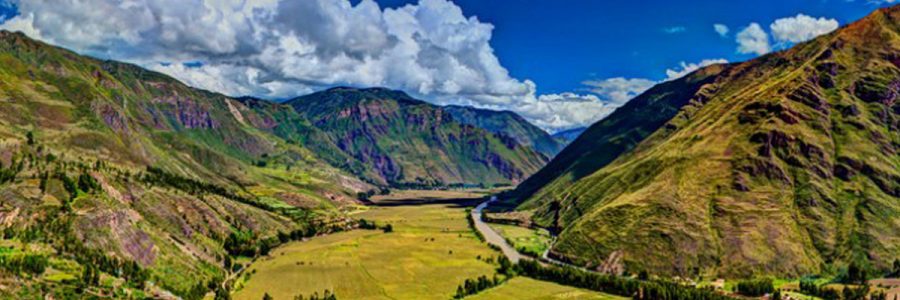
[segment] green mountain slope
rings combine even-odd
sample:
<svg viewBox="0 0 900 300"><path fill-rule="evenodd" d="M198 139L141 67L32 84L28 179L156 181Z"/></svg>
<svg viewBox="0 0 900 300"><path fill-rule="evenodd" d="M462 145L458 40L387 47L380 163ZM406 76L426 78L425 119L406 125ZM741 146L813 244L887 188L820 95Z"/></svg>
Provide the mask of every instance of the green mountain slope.
<svg viewBox="0 0 900 300"><path fill-rule="evenodd" d="M453 119L461 123L483 128L491 132L505 135L513 138L521 144L532 148L548 157L553 157L564 147L564 143L557 140L552 137L545 131L532 124L517 114L509 111L498 111L483 109L479 109L471 107L450 105L443 108L453 116Z"/></svg>
<svg viewBox="0 0 900 300"><path fill-rule="evenodd" d="M29 291L49 291L59 297L78 288L102 295L120 287L138 293L172 293L194 300L227 276L224 266L227 251L263 249L280 232L305 232L341 220L336 207L369 186L325 162L298 140L280 138L287 132L306 138L316 138L315 131L291 111L190 88L167 76L122 63L92 59L29 39L20 33L0 32L0 228L5 233L0 241L0 280L19 297L27 297ZM41 275L21 277L10 270L18 257L49 257L48 270ZM89 282L86 286L77 284L86 273L127 281ZM240 242L228 244L229 237L237 234Z"/></svg>
<svg viewBox="0 0 900 300"><path fill-rule="evenodd" d="M589 127L543 168L520 185L514 192L516 198L523 199L531 198L542 199L540 195L530 197L540 189L545 192L556 189L564 189L577 180L589 174L610 162L621 154L633 148L641 141L661 127L669 120L678 113L679 109L696 97L703 97L702 88L713 80L721 69L718 65L676 80L658 85L630 101L606 118Z"/></svg>
<svg viewBox="0 0 900 300"><path fill-rule="evenodd" d="M493 134L481 128L457 122L445 109L411 98L406 93L379 88L366 89L334 88L329 90L297 98L286 102L311 123L329 136L331 143L352 159L345 163L353 169L359 175L374 183L397 186L490 185L516 183L532 173L545 163L546 158L528 147L505 135Z"/></svg>
<svg viewBox="0 0 900 300"><path fill-rule="evenodd" d="M900 254L900 125L900 55L900 8L881 9L860 21L793 48L739 64L708 67L685 78L657 86L593 126L514 193L522 202L521 209L534 209L537 223L562 230L552 254L578 263L607 267L619 265L632 272L647 270L661 274L747 276L754 274L799 275L830 272L855 260L871 268L884 268Z"/></svg>

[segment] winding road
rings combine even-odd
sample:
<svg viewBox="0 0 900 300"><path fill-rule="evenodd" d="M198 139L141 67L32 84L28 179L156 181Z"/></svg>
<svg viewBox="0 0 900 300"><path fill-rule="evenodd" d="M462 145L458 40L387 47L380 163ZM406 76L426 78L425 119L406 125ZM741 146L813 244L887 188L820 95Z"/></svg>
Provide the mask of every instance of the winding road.
<svg viewBox="0 0 900 300"><path fill-rule="evenodd" d="M482 219L482 211L491 203L497 201L497 196L492 196L490 200L483 202L477 206L471 212L475 227L484 237L487 242L500 248L502 252L511 262L516 263L523 259L531 259L525 256L520 253L512 246L499 234L495 231L486 223Z"/></svg>
<svg viewBox="0 0 900 300"><path fill-rule="evenodd" d="M492 196L490 200L483 202L477 206L471 212L475 227L484 236L485 241L500 248L503 254L512 262L516 263L523 259L532 260L536 258L521 254L498 233L486 223L482 219L483 210L489 205L497 200L497 196ZM574 265L554 259L549 256L549 249L536 261L543 264L551 264L559 266L570 267L589 272L595 272L597 271L587 269L581 266Z"/></svg>

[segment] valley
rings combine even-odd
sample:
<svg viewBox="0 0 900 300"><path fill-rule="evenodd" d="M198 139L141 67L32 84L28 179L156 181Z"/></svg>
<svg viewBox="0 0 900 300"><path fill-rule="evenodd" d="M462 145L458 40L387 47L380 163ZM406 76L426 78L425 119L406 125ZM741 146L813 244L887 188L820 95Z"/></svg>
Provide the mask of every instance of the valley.
<svg viewBox="0 0 900 300"><path fill-rule="evenodd" d="M494 28L446 0L422 0L389 9L372 0L235 1L230 9L224 2L200 0L214 14L204 16L217 30L237 21L247 34L230 43L191 33L189 42L170 28L141 27L140 33L96 39L70 33L77 41L46 38L60 32L20 26L54 27L40 14L3 13L33 8L38 1L0 0L0 299L328 300L343 299L456 299L735 300L739 299L898 300L900 289L900 5L870 2L879 8L840 20L798 15L764 27L754 22L730 34L726 24L702 24L716 42L754 38L759 50L665 69L665 77L584 79L578 88L538 87L532 79L510 77L525 71L504 69L489 42ZM154 5L129 17L152 23L173 17ZM813 34L787 39L793 21L822 27ZM166 45L135 46L118 53L111 48L162 35ZM277 9L293 12L325 10L317 18L277 18ZM145 0L101 6L98 11L141 7ZM666 28L660 34L698 34L684 27ZM192 55L166 51L184 41ZM632 70L620 59L610 71ZM292 22L269 28L269 22Z"/></svg>
<svg viewBox="0 0 900 300"><path fill-rule="evenodd" d="M416 192L400 191L400 195L416 197L408 200L395 196L375 198L373 206L360 206L350 214L353 218L375 223L376 229L359 229L322 236L283 245L249 265L234 287L233 299L261 299L267 293L275 299L290 299L298 295L311 296L314 292L323 295L326 289L341 299L449 299L453 297L457 287L466 280L483 276L504 279L497 271L499 257L503 255L478 239L466 221L466 210L484 199L485 194L474 192L440 192L430 191ZM620 299L610 295L524 278L515 278L479 295L480 299ZM393 227L390 233L381 228L389 224ZM459 195L471 198L458 199Z"/></svg>

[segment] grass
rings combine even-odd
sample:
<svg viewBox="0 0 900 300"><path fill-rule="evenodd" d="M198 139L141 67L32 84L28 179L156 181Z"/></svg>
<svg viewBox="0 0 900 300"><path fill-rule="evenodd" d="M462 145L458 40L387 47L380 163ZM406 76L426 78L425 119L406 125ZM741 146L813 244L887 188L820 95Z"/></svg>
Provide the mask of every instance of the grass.
<svg viewBox="0 0 900 300"><path fill-rule="evenodd" d="M470 300L503 300L507 299L512 300L546 300L557 299L580 300L608 300L629 299L627 298L603 294L588 290L580 289L548 282L540 281L524 277L517 277L508 281L500 286L466 298Z"/></svg>
<svg viewBox="0 0 900 300"><path fill-rule="evenodd" d="M394 227L394 232L359 230L320 237L304 242L295 242L274 250L271 256L260 259L250 266L248 280L239 283L240 288L234 295L234 299L261 299L264 293L268 293L276 299L290 299L299 294L308 296L317 291L320 295L327 289L333 291L342 299L449 299L455 292L457 285L468 278L494 274L495 266L484 261L484 258L500 255L476 239L467 226L464 209L448 205L423 205L382 208L373 208L357 213L356 217L373 220L380 224L391 223Z"/></svg>
<svg viewBox="0 0 900 300"><path fill-rule="evenodd" d="M523 253L535 256L540 256L549 248L551 238L549 233L544 229L534 229L512 225L498 224L490 224L490 226L502 236L514 247Z"/></svg>
<svg viewBox="0 0 900 300"><path fill-rule="evenodd" d="M270 256L259 259L248 267L247 277L237 283L233 299L261 299L266 292L275 299L291 299L297 295L322 294L326 289L335 292L339 299L450 299L456 291L457 286L466 280L483 275L490 277L495 274L496 264L486 262L488 258L497 258L500 254L477 240L467 224L465 209L452 203L385 207L357 207L352 217L374 221L380 226L392 224L395 232L385 233L379 230L357 230L318 237L302 242L294 242L273 250ZM593 292L525 278L515 278L498 287L484 292L487 298L480 295L472 297L482 299L621 299ZM459 192L405 191L395 193L394 198L403 195L429 195L445 199L459 198ZM514 228L508 228L510 232L522 233Z"/></svg>

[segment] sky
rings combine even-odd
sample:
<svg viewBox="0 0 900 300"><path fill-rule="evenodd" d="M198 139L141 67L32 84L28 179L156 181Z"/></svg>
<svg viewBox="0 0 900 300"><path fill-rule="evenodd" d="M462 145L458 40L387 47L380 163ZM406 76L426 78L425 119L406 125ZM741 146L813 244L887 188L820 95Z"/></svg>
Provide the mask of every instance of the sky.
<svg viewBox="0 0 900 300"><path fill-rule="evenodd" d="M193 86L235 96L249 95L273 100L286 99L336 86L372 87L379 86L403 90L416 97L437 104L459 104L515 112L549 132L590 125L654 84L680 77L707 64L744 61L825 34L862 17L877 8L892 5L895 0L662 1L534 0L15 0L0 0L0 29L22 31L29 36L88 55L131 62L170 75Z"/></svg>

